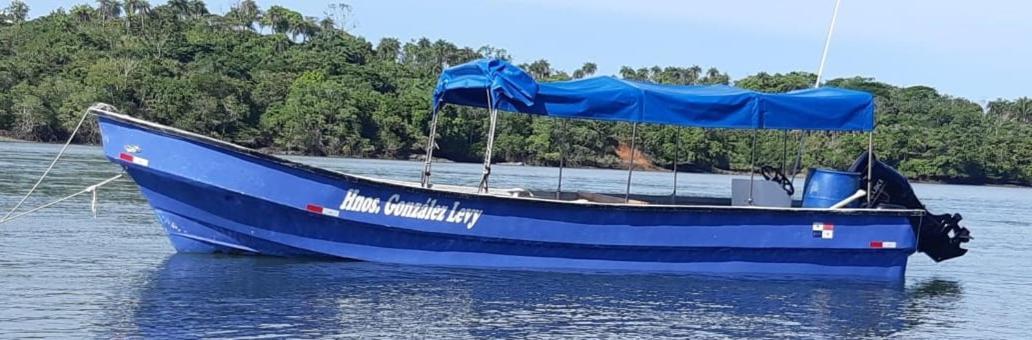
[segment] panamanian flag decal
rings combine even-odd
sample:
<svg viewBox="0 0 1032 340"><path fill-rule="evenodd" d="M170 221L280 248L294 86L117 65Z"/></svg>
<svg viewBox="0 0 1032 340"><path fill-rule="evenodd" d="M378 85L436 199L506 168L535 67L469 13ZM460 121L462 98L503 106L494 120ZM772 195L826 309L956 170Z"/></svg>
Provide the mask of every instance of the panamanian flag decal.
<svg viewBox="0 0 1032 340"><path fill-rule="evenodd" d="M834 235L834 225L829 223L818 222L814 222L812 226L812 234L813 238L829 239L833 239Z"/></svg>

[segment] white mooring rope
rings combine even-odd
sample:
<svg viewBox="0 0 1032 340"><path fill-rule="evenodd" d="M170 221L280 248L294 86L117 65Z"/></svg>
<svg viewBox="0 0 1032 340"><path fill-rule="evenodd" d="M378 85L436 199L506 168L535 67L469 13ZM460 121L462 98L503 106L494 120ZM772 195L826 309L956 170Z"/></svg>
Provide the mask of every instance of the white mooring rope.
<svg viewBox="0 0 1032 340"><path fill-rule="evenodd" d="M78 123L57 155L32 187L13 208L8 211L3 218L0 218L0 221L7 221L12 214L19 208L38 187L50 172L66 150L83 124L90 112L86 110Z"/></svg>
<svg viewBox="0 0 1032 340"><path fill-rule="evenodd" d="M59 203L87 192L93 192L93 198L91 204L91 210L96 218L96 208L97 198L96 193L98 188L116 180L122 177L124 174L119 174L113 177L112 177L93 185L87 187L77 192L51 202L23 212L0 219L0 224L3 224L15 219L37 211Z"/></svg>
<svg viewBox="0 0 1032 340"><path fill-rule="evenodd" d="M0 225L15 219L48 207L64 201L87 192L92 192L91 211L95 218L97 214L96 203L97 205L97 189L102 186L122 177L124 174L120 174L85 188L80 191L51 202L17 214L14 214L34 192L48 175L65 152L82 126L86 119L90 114L90 109L87 109L59 152L40 177L26 194L22 197L18 203L5 214L3 218L0 218Z"/></svg>

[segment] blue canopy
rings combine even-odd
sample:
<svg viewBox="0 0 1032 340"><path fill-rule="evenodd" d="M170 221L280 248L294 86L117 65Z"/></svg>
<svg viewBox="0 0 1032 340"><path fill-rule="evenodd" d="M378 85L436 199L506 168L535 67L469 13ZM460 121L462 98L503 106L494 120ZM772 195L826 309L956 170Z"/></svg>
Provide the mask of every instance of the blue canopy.
<svg viewBox="0 0 1032 340"><path fill-rule="evenodd" d="M446 103L487 108L489 93L491 106L500 110L556 117L650 123L712 128L781 129L871 131L874 126L874 102L871 94L864 92L827 87L780 93L764 93L723 85L687 86L657 84L631 81L608 76L561 82L538 83L528 74L518 67L500 59L480 59L445 69L440 76L433 97L435 110Z"/></svg>

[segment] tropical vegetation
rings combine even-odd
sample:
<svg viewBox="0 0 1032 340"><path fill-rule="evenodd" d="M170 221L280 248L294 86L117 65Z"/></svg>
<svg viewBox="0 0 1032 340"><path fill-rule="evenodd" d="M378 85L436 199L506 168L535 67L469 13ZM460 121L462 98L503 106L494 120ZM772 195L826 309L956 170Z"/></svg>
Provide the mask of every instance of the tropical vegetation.
<svg viewBox="0 0 1032 340"><path fill-rule="evenodd" d="M446 67L481 57L513 59L506 50L489 46L474 48L426 38L405 42L389 37L373 43L349 32L350 7L345 4L331 5L324 17L311 17L281 6L263 8L251 0L240 1L223 15L211 13L201 0L173 0L156 7L143 0L99 0L94 6L79 5L30 20L28 4L15 0L0 13L0 136L47 142L67 139L85 108L96 102L110 103L127 114L253 147L284 153L405 159L422 154L429 121L429 98L439 72ZM984 105L940 93L929 86L892 86L870 78L857 77L827 80L823 85L870 91L877 97L878 128L874 136L877 155L906 174L919 179L980 183L1032 184L1032 99L996 100ZM753 156L756 164L791 165L799 145L800 132L707 130L645 125L639 127L636 146L652 163L669 168L675 163L694 171L747 170ZM562 158L568 166L624 167L615 150L630 144L631 128L628 124L588 121L561 121L519 114L504 114L498 129L494 161L556 166ZM716 68L658 66L641 68L623 67L617 76L629 79L669 84L729 84L762 91L780 92L811 87L817 78L813 73L757 74L734 80ZM483 110L448 106L440 120L437 156L456 161L477 161L482 157L488 125ZM867 135L814 132L805 137L803 166L845 167L867 146ZM594 76L598 67L590 61L577 70L557 70L543 59L521 65L542 82ZM96 127L88 123L74 139L80 143L98 143ZM757 146L755 155L749 152L754 136Z"/></svg>

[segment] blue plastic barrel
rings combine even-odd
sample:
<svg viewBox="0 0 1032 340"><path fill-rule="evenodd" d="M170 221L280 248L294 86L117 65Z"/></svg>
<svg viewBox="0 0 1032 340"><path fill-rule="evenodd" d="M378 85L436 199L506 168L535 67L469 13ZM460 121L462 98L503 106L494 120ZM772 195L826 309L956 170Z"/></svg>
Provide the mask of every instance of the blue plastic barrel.
<svg viewBox="0 0 1032 340"><path fill-rule="evenodd" d="M860 173L841 171L826 169L815 169L811 168L805 182L802 200L802 206L809 208L828 208L854 194L859 188L860 181L861 177ZM856 200L845 207L859 207L859 200Z"/></svg>

